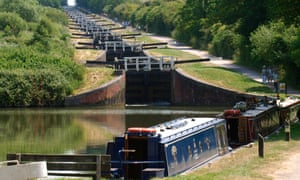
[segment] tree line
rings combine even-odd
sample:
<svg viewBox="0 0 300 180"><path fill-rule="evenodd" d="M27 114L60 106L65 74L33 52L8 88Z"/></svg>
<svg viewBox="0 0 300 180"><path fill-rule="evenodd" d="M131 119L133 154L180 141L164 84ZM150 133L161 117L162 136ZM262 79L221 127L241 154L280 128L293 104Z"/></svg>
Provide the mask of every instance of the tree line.
<svg viewBox="0 0 300 180"><path fill-rule="evenodd" d="M0 0L0 94L0 107L16 107L39 106L54 106L63 105L64 98L80 85L83 80L84 69L72 61L74 49L70 41L70 36L67 29L68 19L66 15L63 11L58 9L65 1L51 0Z"/></svg>
<svg viewBox="0 0 300 180"><path fill-rule="evenodd" d="M276 68L279 74L279 79L300 88L300 30L299 26L300 20L300 1L290 0L187 0L113 0L109 1L105 0L77 0L77 4L82 7L87 8L97 13L102 13L120 21L129 21L132 26L154 33L171 36L176 39L192 46L195 48L206 49L214 55L236 60L239 63L249 66L258 70L264 65Z"/></svg>

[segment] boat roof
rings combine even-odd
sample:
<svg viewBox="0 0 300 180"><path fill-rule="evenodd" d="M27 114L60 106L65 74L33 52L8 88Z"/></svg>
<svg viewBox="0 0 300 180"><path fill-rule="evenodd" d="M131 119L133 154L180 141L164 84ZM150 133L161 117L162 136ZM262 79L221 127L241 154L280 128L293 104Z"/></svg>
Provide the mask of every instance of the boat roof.
<svg viewBox="0 0 300 180"><path fill-rule="evenodd" d="M287 107L292 106L298 104L300 104L300 99L293 97L289 97L287 98L283 101L280 102L280 107L284 108Z"/></svg>
<svg viewBox="0 0 300 180"><path fill-rule="evenodd" d="M246 111L241 113L243 115L241 116L248 117L256 117L265 112L271 109L277 107L273 105L269 105L265 106L263 104L259 106L254 109L250 109Z"/></svg>
<svg viewBox="0 0 300 180"><path fill-rule="evenodd" d="M218 124L223 121L225 122L225 120L220 118L212 117L192 117L188 118L181 118L170 121L160 124L150 127L156 129L156 135L160 136L161 140L162 143L174 140L179 138L185 136L192 134L194 132L203 130L214 125Z"/></svg>

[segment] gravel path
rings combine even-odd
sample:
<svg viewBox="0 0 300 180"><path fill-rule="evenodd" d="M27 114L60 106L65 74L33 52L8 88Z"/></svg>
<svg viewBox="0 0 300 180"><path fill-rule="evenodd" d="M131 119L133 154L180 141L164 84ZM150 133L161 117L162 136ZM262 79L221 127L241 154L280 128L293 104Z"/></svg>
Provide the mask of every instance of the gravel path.
<svg viewBox="0 0 300 180"><path fill-rule="evenodd" d="M300 180L300 166L299 168L300 162L300 152L297 153L292 155L286 160L281 163L279 168L271 175L274 180Z"/></svg>

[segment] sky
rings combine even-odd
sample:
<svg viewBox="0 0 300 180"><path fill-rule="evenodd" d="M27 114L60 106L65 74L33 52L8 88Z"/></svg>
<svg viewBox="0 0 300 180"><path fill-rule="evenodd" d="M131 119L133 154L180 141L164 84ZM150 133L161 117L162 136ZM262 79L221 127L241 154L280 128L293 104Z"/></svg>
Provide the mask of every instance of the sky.
<svg viewBox="0 0 300 180"><path fill-rule="evenodd" d="M68 5L71 6L75 6L76 4L76 0L68 0Z"/></svg>

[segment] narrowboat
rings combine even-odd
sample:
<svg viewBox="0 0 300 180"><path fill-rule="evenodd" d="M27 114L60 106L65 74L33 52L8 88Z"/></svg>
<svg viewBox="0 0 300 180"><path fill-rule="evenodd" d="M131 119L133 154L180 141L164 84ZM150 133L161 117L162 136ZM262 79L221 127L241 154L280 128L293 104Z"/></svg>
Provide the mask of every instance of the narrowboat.
<svg viewBox="0 0 300 180"><path fill-rule="evenodd" d="M234 148L234 147L242 145L247 144L256 140L259 133L263 136L266 136L270 134L280 127L285 126L300 119L300 99L293 97L287 97L283 102L278 99L279 98L270 100L266 98L262 101L254 103L241 102L237 102L235 106L231 109L224 110L224 111L221 115L216 117L224 118L226 121L228 140L229 145Z"/></svg>
<svg viewBox="0 0 300 180"><path fill-rule="evenodd" d="M181 118L173 120L147 128L133 127L127 129L123 136L119 137L115 137L113 142L109 142L107 146L107 154L111 155L111 173L116 177L121 177L127 179L149 179L153 177L163 177L176 175L198 166L220 155L225 154L228 150L228 145L225 119L213 117L205 118L194 118Z"/></svg>
<svg viewBox="0 0 300 180"><path fill-rule="evenodd" d="M242 145L247 144L256 140L259 132L263 136L268 135L273 132L280 127L279 114L279 109L277 105L272 101L268 102L264 102L255 104L250 106L245 102L239 102L231 109L224 110L224 112L220 117L226 120L227 133L228 137L229 145L234 148Z"/></svg>
<svg viewBox="0 0 300 180"><path fill-rule="evenodd" d="M279 104L280 112L280 123L281 125L285 125L286 121L290 121L290 123L298 121L300 118L300 99L293 97L287 97L284 102L280 102Z"/></svg>

